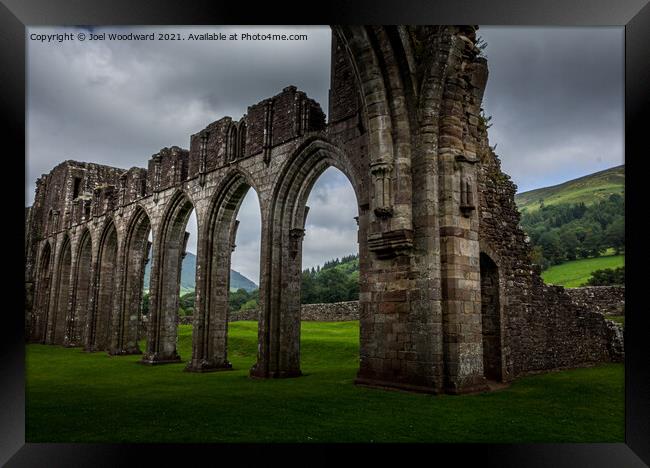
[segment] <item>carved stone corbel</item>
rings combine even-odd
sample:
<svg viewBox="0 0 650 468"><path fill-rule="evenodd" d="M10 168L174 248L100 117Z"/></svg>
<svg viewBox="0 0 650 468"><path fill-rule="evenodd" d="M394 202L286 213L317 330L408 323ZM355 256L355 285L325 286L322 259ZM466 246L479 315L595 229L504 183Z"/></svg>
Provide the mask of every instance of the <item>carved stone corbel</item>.
<svg viewBox="0 0 650 468"><path fill-rule="evenodd" d="M382 161L380 161L373 164L370 169L372 174L376 206L374 210L375 215L380 218L387 218L393 216L393 211L391 193L391 175L393 167L392 164Z"/></svg>
<svg viewBox="0 0 650 468"><path fill-rule="evenodd" d="M291 258L295 259L300 249L301 243L304 237L305 231L303 228L294 228L289 231L290 240L289 253Z"/></svg>

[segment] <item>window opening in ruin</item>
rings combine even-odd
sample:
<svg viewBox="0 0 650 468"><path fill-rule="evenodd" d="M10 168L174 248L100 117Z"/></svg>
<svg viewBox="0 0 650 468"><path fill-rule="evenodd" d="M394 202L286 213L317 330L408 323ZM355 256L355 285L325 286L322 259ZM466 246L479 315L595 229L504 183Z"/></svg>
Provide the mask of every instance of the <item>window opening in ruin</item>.
<svg viewBox="0 0 650 468"><path fill-rule="evenodd" d="M82 179L78 177L75 177L73 183L73 197L71 198L75 199L79 197Z"/></svg>

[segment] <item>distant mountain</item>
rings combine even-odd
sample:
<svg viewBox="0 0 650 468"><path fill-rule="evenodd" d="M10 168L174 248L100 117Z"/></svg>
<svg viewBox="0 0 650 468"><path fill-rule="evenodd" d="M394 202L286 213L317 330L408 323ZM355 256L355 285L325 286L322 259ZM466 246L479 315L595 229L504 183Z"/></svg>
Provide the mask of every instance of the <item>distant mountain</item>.
<svg viewBox="0 0 650 468"><path fill-rule="evenodd" d="M515 197L515 201L520 211L534 212L542 205L576 204L582 202L588 206L604 199L615 193L623 196L625 183L624 170L625 166L621 165L562 183L558 185L541 188L517 194Z"/></svg>
<svg viewBox="0 0 650 468"><path fill-rule="evenodd" d="M193 254L188 252L183 260L181 275L181 294L195 289L196 256ZM237 271L231 270L230 273L230 282L231 290L244 289L248 292L258 289L258 285ZM149 286L151 262L146 265L144 280L144 288L148 290Z"/></svg>

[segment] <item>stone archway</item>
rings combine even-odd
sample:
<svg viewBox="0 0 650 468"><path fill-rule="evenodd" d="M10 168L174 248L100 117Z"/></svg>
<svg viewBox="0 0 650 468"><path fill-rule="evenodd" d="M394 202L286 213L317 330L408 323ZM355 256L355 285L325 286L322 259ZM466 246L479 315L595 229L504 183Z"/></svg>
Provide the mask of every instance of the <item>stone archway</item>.
<svg viewBox="0 0 650 468"><path fill-rule="evenodd" d="M288 161L274 188L268 217L262 222L262 272L261 276L258 359L251 371L253 377L270 378L292 377L301 375L300 364L300 298L302 263L302 243L306 213L306 203L314 183L328 167L334 166L347 176L355 192L357 203L360 198L360 178L342 150L322 139L312 139L304 143ZM366 252L367 215L360 214L359 225L360 252ZM362 270L360 277L365 276Z"/></svg>
<svg viewBox="0 0 650 468"><path fill-rule="evenodd" d="M121 287L118 293L118 306L115 310L115 319L113 325L113 334L109 354L142 354L138 344L138 329L142 302L145 268L148 258L150 244L148 238L151 228L151 223L149 217L143 208L138 205L127 227L120 262L122 266L118 283Z"/></svg>
<svg viewBox="0 0 650 468"><path fill-rule="evenodd" d="M196 311L194 317L192 358L187 367L186 371L203 372L232 369L231 364L228 360L227 349L230 279L231 260L238 224L236 218L240 207L248 191L252 189L260 196L249 175L239 169L230 175L225 177L225 181L217 191L212 201L198 244L199 263L203 268L197 273L196 296Z"/></svg>
<svg viewBox="0 0 650 468"><path fill-rule="evenodd" d="M48 343L63 345L66 340L66 322L69 314L70 304L70 283L72 263L72 259L70 238L66 235L64 239L60 251L56 279L55 301L53 306L51 319L49 324Z"/></svg>
<svg viewBox="0 0 650 468"><path fill-rule="evenodd" d="M177 328L181 270L186 244L190 234L185 231L189 218L195 206L185 193L177 191L170 199L160 224L159 231L154 233L153 258L151 272L149 319L146 350L141 361L144 364L158 364L179 362L181 359L177 351Z"/></svg>
<svg viewBox="0 0 650 468"><path fill-rule="evenodd" d="M113 221L109 219L99 239L99 251L93 293L94 302L90 319L88 324L87 351L103 351L108 350L111 333L111 322L115 292L115 276L117 263L118 247L117 231Z"/></svg>
<svg viewBox="0 0 650 468"><path fill-rule="evenodd" d="M480 252L480 261L481 311L483 363L484 375L487 380L494 381L502 381L501 305L500 296L499 271L495 262L486 253Z"/></svg>

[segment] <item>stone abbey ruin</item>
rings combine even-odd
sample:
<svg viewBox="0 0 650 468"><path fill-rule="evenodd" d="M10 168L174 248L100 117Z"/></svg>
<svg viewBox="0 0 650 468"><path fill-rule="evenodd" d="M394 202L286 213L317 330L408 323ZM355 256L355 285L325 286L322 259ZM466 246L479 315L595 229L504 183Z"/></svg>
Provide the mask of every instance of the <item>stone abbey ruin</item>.
<svg viewBox="0 0 650 468"><path fill-rule="evenodd" d="M187 371L205 372L229 368L227 340L229 274L239 206L248 189L257 191L261 212L261 263L258 355L250 375L261 379L300 376L300 303L302 243L310 189L325 169L334 165L350 179L358 205L360 361L356 384L437 393L462 393L485 390L489 381L507 382L527 373L624 359L621 328L584 304L575 303L562 287L545 285L532 261L514 200L515 188L490 147L480 105L488 75L487 63L476 46L476 26L333 27L328 121L319 104L292 86L254 105L237 121L225 116L191 136L189 148L164 148L149 159L147 168L122 169L84 162L65 161L38 179L35 200L26 217L26 331L30 342L76 346L113 355L140 353L144 364L178 362L177 335L180 266L187 240L185 225L193 208L199 222L192 356L183 356ZM145 350L138 346L144 266L151 261L150 307ZM153 239L150 260L148 235Z"/></svg>

